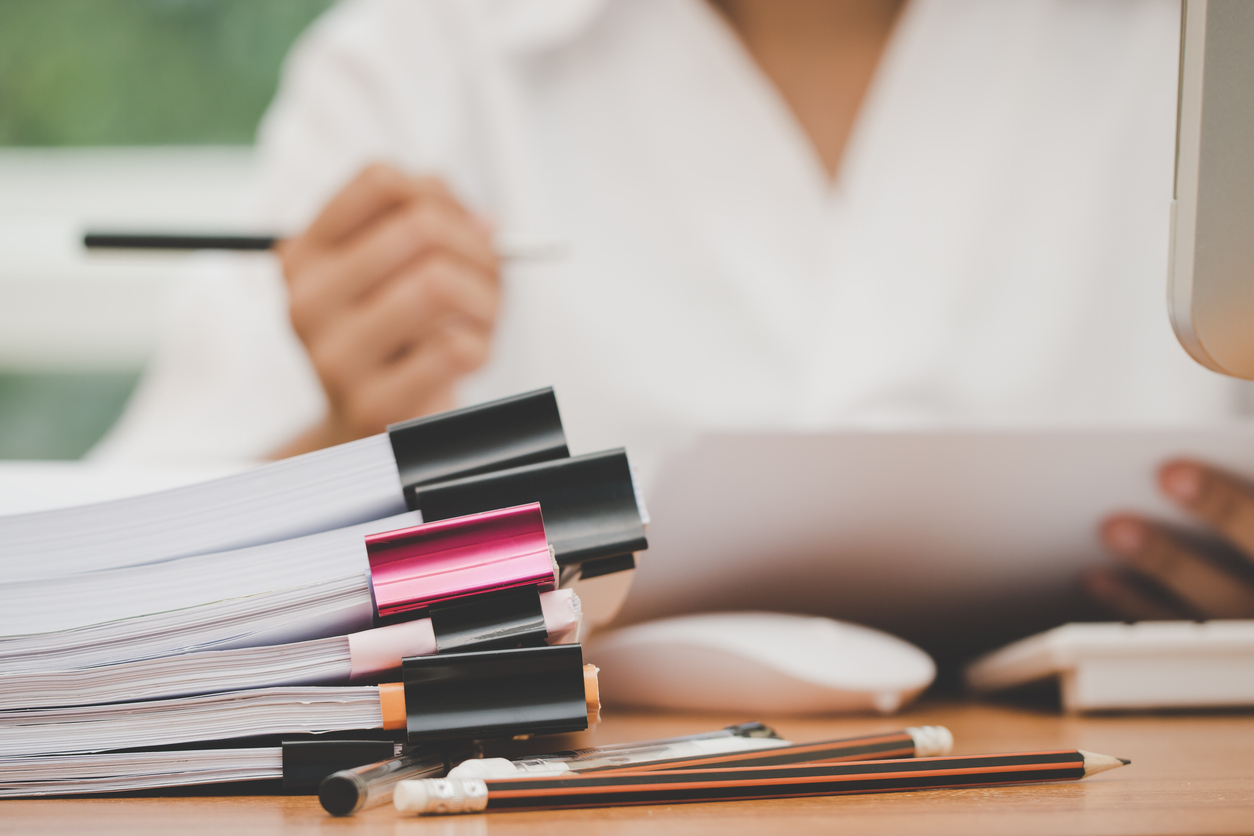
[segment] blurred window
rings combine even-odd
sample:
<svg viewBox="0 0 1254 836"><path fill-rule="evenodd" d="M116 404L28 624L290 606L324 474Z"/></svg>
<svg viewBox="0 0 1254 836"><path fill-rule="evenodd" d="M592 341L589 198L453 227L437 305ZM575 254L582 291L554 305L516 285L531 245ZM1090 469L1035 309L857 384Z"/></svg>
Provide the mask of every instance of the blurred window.
<svg viewBox="0 0 1254 836"><path fill-rule="evenodd" d="M300 31L331 4L331 0L0 0L0 146L227 144L250 143L260 117L273 94L284 55Z"/></svg>
<svg viewBox="0 0 1254 836"><path fill-rule="evenodd" d="M176 268L176 262L88 258L78 248L75 230L86 224L140 228L162 220L189 227L232 228L250 176L250 149L259 120L274 93L283 59L295 38L334 0L0 0L0 459L76 458L89 449L119 415L156 337L161 298Z"/></svg>

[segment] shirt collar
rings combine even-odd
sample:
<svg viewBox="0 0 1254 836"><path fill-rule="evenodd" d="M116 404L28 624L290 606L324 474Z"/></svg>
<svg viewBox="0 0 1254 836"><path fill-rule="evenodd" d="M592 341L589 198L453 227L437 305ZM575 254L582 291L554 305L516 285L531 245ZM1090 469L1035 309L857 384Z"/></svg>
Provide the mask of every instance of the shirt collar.
<svg viewBox="0 0 1254 836"><path fill-rule="evenodd" d="M559 48L573 41L583 34L608 4L609 0L489 0L484 5L485 16L489 21L496 41L505 50L517 53L534 53Z"/></svg>

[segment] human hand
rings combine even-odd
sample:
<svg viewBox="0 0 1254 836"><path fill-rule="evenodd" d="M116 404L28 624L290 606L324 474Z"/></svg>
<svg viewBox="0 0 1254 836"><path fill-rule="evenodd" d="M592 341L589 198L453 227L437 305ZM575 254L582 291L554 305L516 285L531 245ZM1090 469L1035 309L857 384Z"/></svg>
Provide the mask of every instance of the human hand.
<svg viewBox="0 0 1254 836"><path fill-rule="evenodd" d="M499 266L489 228L461 205L439 179L413 177L387 165L375 164L364 169L330 201L306 231L279 244L278 251L289 292L291 320L312 361L328 398L329 410L324 420L277 454L283 457L381 432L390 423L452 408L455 381L482 365L488 355L500 297Z"/></svg>
<svg viewBox="0 0 1254 836"><path fill-rule="evenodd" d="M1195 537L1186 537L1162 524L1132 514L1117 514L1105 520L1101 529L1102 540L1122 564L1123 570L1096 570L1085 577L1089 593L1123 617L1132 620L1218 618L1254 618L1254 489L1231 475L1194 461L1180 460L1168 463L1158 471L1158 484L1163 493L1222 537L1222 544L1200 544Z"/></svg>

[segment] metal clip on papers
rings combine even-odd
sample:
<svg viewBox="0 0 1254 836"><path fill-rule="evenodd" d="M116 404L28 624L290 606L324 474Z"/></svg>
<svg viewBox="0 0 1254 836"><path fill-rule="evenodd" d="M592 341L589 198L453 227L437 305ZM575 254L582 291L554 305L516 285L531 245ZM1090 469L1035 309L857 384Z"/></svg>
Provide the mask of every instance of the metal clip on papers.
<svg viewBox="0 0 1254 836"><path fill-rule="evenodd" d="M545 461L566 458L569 454L555 396L551 387L491 402L391 425L388 432L402 486L407 494L417 486Z"/></svg>
<svg viewBox="0 0 1254 836"><path fill-rule="evenodd" d="M563 569L582 564L589 575L606 573L593 571L592 564L610 560L614 567L600 567L612 572L635 567L630 555L647 548L643 517L625 452L620 449L525 466L423 486L405 488L406 500L411 510L420 510L424 520L441 520L507 506L538 501L543 511L546 529L558 563Z"/></svg>
<svg viewBox="0 0 1254 836"><path fill-rule="evenodd" d="M555 588L556 572L539 504L530 503L367 536L366 541L373 593L379 619L386 621L398 616L415 617L437 604L494 591L530 587L542 592Z"/></svg>
<svg viewBox="0 0 1254 836"><path fill-rule="evenodd" d="M486 593L435 605L430 608L430 617L438 653L445 653L545 645L549 639L549 631L538 586L529 586Z"/></svg>
<svg viewBox="0 0 1254 836"><path fill-rule="evenodd" d="M580 644L498 650L408 658L402 664L407 737L411 743L462 738L480 739L531 734L563 733L583 730L598 718L599 706L595 667L584 666Z"/></svg>

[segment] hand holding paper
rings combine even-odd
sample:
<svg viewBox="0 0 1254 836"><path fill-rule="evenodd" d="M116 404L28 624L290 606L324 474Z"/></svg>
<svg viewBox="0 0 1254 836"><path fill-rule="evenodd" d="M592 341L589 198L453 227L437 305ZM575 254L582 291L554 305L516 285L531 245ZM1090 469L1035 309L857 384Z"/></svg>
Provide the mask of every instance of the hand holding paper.
<svg viewBox="0 0 1254 836"><path fill-rule="evenodd" d="M1236 553L1227 560L1215 557L1215 544L1208 549L1195 538L1183 537L1171 527L1144 516L1124 513L1107 518L1102 527L1103 542L1142 583L1111 569L1096 569L1085 578L1089 592L1123 617L1132 620L1254 617L1254 539L1254 490L1230 473L1189 460L1174 460L1159 470L1158 480L1162 493L1191 515L1214 530Z"/></svg>

